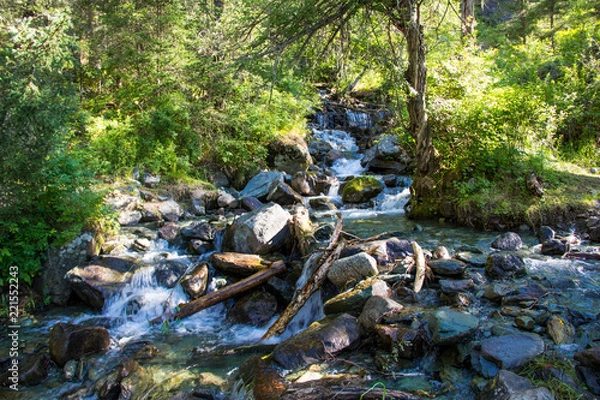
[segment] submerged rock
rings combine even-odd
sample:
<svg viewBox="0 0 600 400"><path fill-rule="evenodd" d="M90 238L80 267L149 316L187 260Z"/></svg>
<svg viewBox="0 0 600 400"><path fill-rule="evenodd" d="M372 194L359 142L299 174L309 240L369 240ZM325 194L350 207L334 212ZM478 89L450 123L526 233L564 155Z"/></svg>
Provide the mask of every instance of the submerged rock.
<svg viewBox="0 0 600 400"><path fill-rule="evenodd" d="M68 360L77 360L86 355L105 351L110 346L110 334L105 328L97 326L86 326L64 323L60 322L51 327L49 341L50 353L54 361L62 368Z"/></svg>
<svg viewBox="0 0 600 400"><path fill-rule="evenodd" d="M348 314L343 314L335 318L326 318L310 325L307 329L277 345L271 355L274 361L275 361L287 369L294 370L308 365L317 362L325 357L338 352L348 347L354 343L360 338L358 320Z"/></svg>
<svg viewBox="0 0 600 400"><path fill-rule="evenodd" d="M278 304L274 295L264 291L255 291L237 300L234 305L227 314L227 318L230 322L238 324L245 324L253 326L263 326L275 316L278 308Z"/></svg>

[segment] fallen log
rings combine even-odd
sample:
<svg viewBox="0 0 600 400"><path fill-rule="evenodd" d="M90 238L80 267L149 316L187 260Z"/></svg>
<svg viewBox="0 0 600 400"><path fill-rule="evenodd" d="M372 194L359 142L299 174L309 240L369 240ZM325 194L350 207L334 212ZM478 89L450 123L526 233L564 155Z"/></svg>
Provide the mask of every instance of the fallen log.
<svg viewBox="0 0 600 400"><path fill-rule="evenodd" d="M321 286L326 277L330 267L338 258L344 247L344 243L336 244L341 232L342 222L341 214L338 214L338 221L330 242L327 248L317 260L319 266L307 281L305 285L300 289L296 291L291 301L279 317L267 331L263 336L262 341L274 336L282 335L289 323L307 301L313 293L315 293Z"/></svg>
<svg viewBox="0 0 600 400"><path fill-rule="evenodd" d="M424 254L422 249L418 243L415 240L412 244L414 255L416 269L414 285L413 289L415 293L419 293L422 288L426 275L426 262Z"/></svg>
<svg viewBox="0 0 600 400"><path fill-rule="evenodd" d="M180 305L179 310L175 313L164 318L160 316L150 321L154 324L161 323L165 320L173 320L185 318L202 310L226 300L232 297L250 290L264 283L274 276L286 270L284 261L274 262L269 268L260 271L242 280L216 291L184 304Z"/></svg>

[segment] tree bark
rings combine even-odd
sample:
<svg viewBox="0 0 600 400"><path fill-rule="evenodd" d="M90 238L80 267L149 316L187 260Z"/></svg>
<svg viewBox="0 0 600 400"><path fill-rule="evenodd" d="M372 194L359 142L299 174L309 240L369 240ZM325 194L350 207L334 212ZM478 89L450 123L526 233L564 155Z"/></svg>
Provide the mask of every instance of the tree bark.
<svg viewBox="0 0 600 400"><path fill-rule="evenodd" d="M475 1L473 0L462 0L461 7L461 28L463 36L470 36L473 32L475 21L474 9Z"/></svg>
<svg viewBox="0 0 600 400"><path fill-rule="evenodd" d="M396 28L400 30L406 38L408 57L408 65L405 75L407 87L407 107L409 115L409 131L416 143L416 158L417 166L415 171L414 182L412 189L413 201L418 202L421 197L425 197L431 185L424 185L423 182L430 182L430 176L437 170L437 159L430 126L426 104L427 82L426 49L424 31L420 21L419 0L409 0L404 2L397 2L390 16Z"/></svg>
<svg viewBox="0 0 600 400"><path fill-rule="evenodd" d="M197 299L181 305L178 312L173 315L168 317L169 320L173 320L185 318L211 306L219 303L256 287L264 283L274 276L284 271L286 267L284 262L279 261L274 263L270 267L242 280L215 292L210 293ZM155 323L159 323L163 322L163 317L157 317L150 322Z"/></svg>

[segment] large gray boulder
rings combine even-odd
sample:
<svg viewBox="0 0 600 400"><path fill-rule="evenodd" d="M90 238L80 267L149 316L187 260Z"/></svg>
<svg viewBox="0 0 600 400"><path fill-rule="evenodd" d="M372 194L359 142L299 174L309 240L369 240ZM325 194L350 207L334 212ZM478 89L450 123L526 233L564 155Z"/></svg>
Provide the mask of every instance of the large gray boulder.
<svg viewBox="0 0 600 400"><path fill-rule="evenodd" d="M277 345L271 355L272 359L287 369L291 370L295 370L317 362L348 347L357 341L360 336L360 329L357 319L347 314L343 314L334 319L329 317L310 325L307 329Z"/></svg>
<svg viewBox="0 0 600 400"><path fill-rule="evenodd" d="M253 211L243 215L236 220L233 224L227 227L223 241L222 247L223 251L253 254L266 254L278 250L288 243L291 239L291 232L289 226L291 215L279 205L274 203L268 203Z"/></svg>
<svg viewBox="0 0 600 400"><path fill-rule="evenodd" d="M508 253L493 253L488 256L485 268L485 272L487 276L493 279L501 279L513 277L524 277L527 273L523 259L519 255Z"/></svg>
<svg viewBox="0 0 600 400"><path fill-rule="evenodd" d="M255 197L261 201L265 201L267 197L274 187L284 182L284 173L277 171L262 171L255 176L246 184L245 188L241 191L239 196L240 198L251 197Z"/></svg>
<svg viewBox="0 0 600 400"><path fill-rule="evenodd" d="M328 272L327 277L330 281L339 287L343 288L348 284L352 282L358 282L368 277L378 275L377 263L376 260L365 252L362 252L354 255L336 260L331 266Z"/></svg>
<svg viewBox="0 0 600 400"><path fill-rule="evenodd" d="M364 203L375 197L384 190L384 185L377 178L370 176L362 176L353 178L346 183L341 192L343 203Z"/></svg>

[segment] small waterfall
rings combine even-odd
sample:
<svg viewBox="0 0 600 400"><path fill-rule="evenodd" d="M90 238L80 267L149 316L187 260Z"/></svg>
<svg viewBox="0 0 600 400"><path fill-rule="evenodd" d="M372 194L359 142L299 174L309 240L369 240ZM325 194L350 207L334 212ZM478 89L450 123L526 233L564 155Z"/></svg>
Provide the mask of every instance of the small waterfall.
<svg viewBox="0 0 600 400"><path fill-rule="evenodd" d="M360 112L348 109L346 111L346 115L348 122L348 126L352 128L367 129L371 128L373 126L373 122L370 114L364 112Z"/></svg>
<svg viewBox="0 0 600 400"><path fill-rule="evenodd" d="M286 330L277 340L281 340L292 336L298 332L304 330L313 322L322 319L325 315L323 309L323 303L320 289L312 294L304 305L290 322L287 327ZM296 283L296 290L301 289L308 281L308 280L318 266L317 260L322 254L320 251L311 255L305 263L303 269L302 273Z"/></svg>

